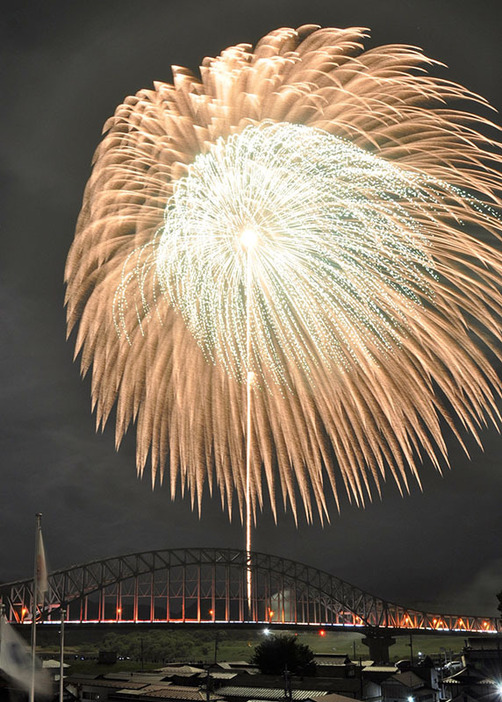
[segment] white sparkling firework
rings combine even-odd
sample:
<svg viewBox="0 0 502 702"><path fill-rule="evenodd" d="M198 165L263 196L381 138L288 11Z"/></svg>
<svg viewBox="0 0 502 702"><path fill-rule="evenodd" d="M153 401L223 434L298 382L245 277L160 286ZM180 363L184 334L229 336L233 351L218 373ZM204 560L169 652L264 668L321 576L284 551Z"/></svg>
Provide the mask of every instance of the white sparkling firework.
<svg viewBox="0 0 502 702"><path fill-rule="evenodd" d="M259 379L289 386L288 371L292 364L310 378L312 364L330 369L335 362L347 368L363 354L373 358L373 349L393 351L406 327L406 321L424 296L430 296L431 258L428 252L432 244L422 230L441 215L441 200L424 177L407 172L325 132L301 125L267 124L250 127L224 141L221 137L208 153L197 156L186 177L177 181L166 211L164 226L151 248L139 252L134 277L127 275L122 283L117 300L117 317L120 322L131 284L140 285L149 259L156 268L161 290L180 313L210 362L222 365L228 373L241 382L246 377L246 283L248 254L241 241L243 232L254 235L251 263L252 369ZM401 203L415 203L408 211Z"/></svg>
<svg viewBox="0 0 502 702"><path fill-rule="evenodd" d="M67 268L69 329L79 320L78 344L84 373L93 365L93 397L101 425L117 402L117 442L132 421L137 423L138 469L151 457L153 477L168 464L174 496L178 475L199 503L207 480L211 489L214 478L229 509L235 488L241 508L262 504L265 479L275 512L278 486L295 513L298 490L308 518L312 518L312 495L321 516L326 513L326 481L338 500L337 469L349 496L361 504L389 470L401 488L408 489L407 471L418 477L416 462L426 453L438 468L447 455L439 421L442 416L461 441L454 418L476 437L488 417L497 424L500 383L488 360L488 350L501 348L500 175L493 165L499 163L499 145L479 131L494 127L484 118L444 107L450 98L484 102L461 87L414 71L431 62L416 49L396 45L362 51L360 30L306 28L273 31L254 49L242 44L203 62L200 81L177 66L173 85L159 83L120 105L98 150Z"/></svg>

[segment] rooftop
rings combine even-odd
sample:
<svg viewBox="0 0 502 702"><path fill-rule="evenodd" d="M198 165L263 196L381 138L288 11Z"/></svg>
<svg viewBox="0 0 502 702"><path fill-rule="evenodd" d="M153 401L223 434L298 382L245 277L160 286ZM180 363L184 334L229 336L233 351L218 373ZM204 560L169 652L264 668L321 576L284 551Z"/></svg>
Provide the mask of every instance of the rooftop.
<svg viewBox="0 0 502 702"><path fill-rule="evenodd" d="M239 687L225 686L218 689L218 692L221 696L228 697L242 698L248 700L283 700L285 696L284 689L280 688ZM292 700L309 700L313 698L325 697L327 693L319 690L292 690Z"/></svg>

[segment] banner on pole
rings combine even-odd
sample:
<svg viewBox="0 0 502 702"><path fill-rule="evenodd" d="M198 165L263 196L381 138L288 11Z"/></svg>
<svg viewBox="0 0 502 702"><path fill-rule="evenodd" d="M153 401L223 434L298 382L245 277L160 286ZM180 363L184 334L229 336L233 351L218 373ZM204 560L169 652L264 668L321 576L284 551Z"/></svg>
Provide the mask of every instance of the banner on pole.
<svg viewBox="0 0 502 702"><path fill-rule="evenodd" d="M4 618L0 616L0 670L8 676L17 686L26 691L30 691L32 672L32 657L30 649L22 638ZM52 694L52 687L49 673L41 667L40 661L37 660L35 671L35 692L47 696Z"/></svg>
<svg viewBox="0 0 502 702"><path fill-rule="evenodd" d="M41 529L39 529L38 532L37 546L36 561L36 572L37 586L38 600L37 604L42 604L44 600L44 597L48 590L48 578L46 558Z"/></svg>

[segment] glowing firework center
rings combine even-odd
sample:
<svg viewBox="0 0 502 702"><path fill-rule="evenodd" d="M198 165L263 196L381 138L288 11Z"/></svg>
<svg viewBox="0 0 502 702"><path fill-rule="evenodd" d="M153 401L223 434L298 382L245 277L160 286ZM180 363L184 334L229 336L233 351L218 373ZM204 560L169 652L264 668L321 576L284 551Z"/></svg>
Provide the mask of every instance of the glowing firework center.
<svg viewBox="0 0 502 702"><path fill-rule="evenodd" d="M260 384L291 385L291 364L309 377L315 365L348 367L363 355L372 360L392 351L399 344L410 316L415 314L423 298L431 296L429 282L433 272L429 242L417 214L425 200L431 201L430 187L425 195L425 178L403 170L345 141L319 129L286 123L265 123L220 140L192 162L187 176L177 181L165 213L165 223L156 243L156 271L164 294L181 314L210 363L222 364L231 376L243 381L251 368ZM246 304L250 307L251 346L249 364L246 368Z"/></svg>

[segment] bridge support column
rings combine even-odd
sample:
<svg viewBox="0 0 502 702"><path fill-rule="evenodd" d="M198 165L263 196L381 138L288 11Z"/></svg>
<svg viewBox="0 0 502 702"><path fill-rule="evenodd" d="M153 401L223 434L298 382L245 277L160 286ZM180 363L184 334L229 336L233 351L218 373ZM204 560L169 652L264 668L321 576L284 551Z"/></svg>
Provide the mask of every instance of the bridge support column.
<svg viewBox="0 0 502 702"><path fill-rule="evenodd" d="M389 663L389 648L397 641L392 636L384 631L378 630L366 630L366 636L361 642L369 647L369 654L371 659L376 663Z"/></svg>

